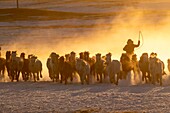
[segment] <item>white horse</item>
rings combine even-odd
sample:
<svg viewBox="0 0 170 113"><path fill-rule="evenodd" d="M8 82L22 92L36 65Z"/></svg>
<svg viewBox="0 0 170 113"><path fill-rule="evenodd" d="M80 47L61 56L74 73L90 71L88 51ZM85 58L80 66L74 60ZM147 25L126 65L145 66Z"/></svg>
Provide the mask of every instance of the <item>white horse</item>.
<svg viewBox="0 0 170 113"><path fill-rule="evenodd" d="M149 64L149 68L151 75L151 81L154 85L156 81L157 82L161 84L159 85L162 85L162 76L164 73L164 65L162 61L159 59L155 57L157 56L151 56L150 59Z"/></svg>
<svg viewBox="0 0 170 113"><path fill-rule="evenodd" d="M85 60L81 59L76 59L76 70L80 77L81 83L82 84L84 84L84 81L88 82L86 83L89 84L90 76L90 66Z"/></svg>
<svg viewBox="0 0 170 113"><path fill-rule="evenodd" d="M106 65L107 63L106 70L108 77L109 75L110 81L110 82L115 84L118 85L118 81L121 75L122 70L121 63L117 60L112 60L111 62L111 53L108 53L106 56Z"/></svg>

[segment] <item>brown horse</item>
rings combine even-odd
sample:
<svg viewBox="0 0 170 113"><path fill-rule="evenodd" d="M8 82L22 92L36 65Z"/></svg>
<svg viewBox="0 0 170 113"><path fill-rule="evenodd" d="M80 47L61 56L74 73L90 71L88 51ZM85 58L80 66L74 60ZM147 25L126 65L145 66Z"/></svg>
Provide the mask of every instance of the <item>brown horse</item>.
<svg viewBox="0 0 170 113"><path fill-rule="evenodd" d="M9 51L7 51L6 54L6 64L8 75L12 82L14 81L12 80L16 80L19 81L19 74L22 69L24 64L24 60L20 57L17 57L17 52L16 51L12 51L12 53Z"/></svg>
<svg viewBox="0 0 170 113"><path fill-rule="evenodd" d="M148 53L143 53L141 57L140 58L139 63L139 67L142 73L142 81L146 81L144 82L148 83L148 81L151 82L151 78L149 68L149 62Z"/></svg>
<svg viewBox="0 0 170 113"><path fill-rule="evenodd" d="M56 83L59 79L59 55L53 52L50 54L50 59L49 57L46 64L49 71L49 77L54 81L52 82L56 81Z"/></svg>
<svg viewBox="0 0 170 113"><path fill-rule="evenodd" d="M104 70L105 72L105 64L104 66L105 61L101 58L101 54L99 52L97 55L96 53L96 57L95 68L95 72L97 76L97 80L100 81L101 84L103 82L102 78L103 80L103 75L105 74ZM100 76L100 77L99 78L99 76Z"/></svg>
<svg viewBox="0 0 170 113"><path fill-rule="evenodd" d="M67 61L65 61L63 56L62 55L59 59L59 70L61 77L61 82L60 80L61 84L64 80L65 84L69 83L67 82L69 77L71 80L72 82L73 80L73 74L75 70L74 69L71 64Z"/></svg>
<svg viewBox="0 0 170 113"><path fill-rule="evenodd" d="M6 60L4 58L0 58L0 77L1 75L3 79L5 76L4 74L5 72Z"/></svg>

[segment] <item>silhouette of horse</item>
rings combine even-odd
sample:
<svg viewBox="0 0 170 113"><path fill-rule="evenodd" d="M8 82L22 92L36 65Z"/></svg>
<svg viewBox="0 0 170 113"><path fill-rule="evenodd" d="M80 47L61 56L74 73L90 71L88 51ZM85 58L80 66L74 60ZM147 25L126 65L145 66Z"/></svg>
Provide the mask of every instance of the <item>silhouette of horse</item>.
<svg viewBox="0 0 170 113"><path fill-rule="evenodd" d="M35 83L38 79L39 81L39 74L42 79L42 73L41 75L42 69L42 64L40 60L36 58L38 57L35 56L31 56L29 64L29 68L30 74L33 74L34 79Z"/></svg>
<svg viewBox="0 0 170 113"><path fill-rule="evenodd" d="M132 69L135 75L136 74L140 74L139 65L137 60L137 56L135 54L131 57L133 58L131 60L126 53L122 53L120 60L120 61L122 65L123 74L122 72L123 75L122 75L125 80L127 76L127 73L131 71Z"/></svg>
<svg viewBox="0 0 170 113"><path fill-rule="evenodd" d="M6 51L6 65L8 76L11 80L12 79L11 70L11 51Z"/></svg>
<svg viewBox="0 0 170 113"><path fill-rule="evenodd" d="M133 70L133 64L128 56L124 53L122 53L120 60L120 61L122 64L122 69L125 73L125 76L129 71Z"/></svg>
<svg viewBox="0 0 170 113"><path fill-rule="evenodd" d="M24 81L27 81L28 80L30 76L29 75L29 59L26 59L25 57L25 53L21 53L20 58L23 62L21 70L20 68L18 73L20 74L20 71L22 73L22 77Z"/></svg>
<svg viewBox="0 0 170 113"><path fill-rule="evenodd" d="M23 67L24 62L22 58L18 57L17 56L17 52L16 51L12 51L12 53L9 51L7 51L6 54L6 64L8 75L12 82L14 81L12 80L16 80L19 81L19 74Z"/></svg>
<svg viewBox="0 0 170 113"><path fill-rule="evenodd" d="M53 83L56 79L56 81L59 80L59 58L58 60L59 56L59 55L53 52L50 54L50 59L49 57L46 64L49 71L49 76L53 81Z"/></svg>
<svg viewBox="0 0 170 113"><path fill-rule="evenodd" d="M6 59L2 58L1 58L0 59L0 77L1 75L3 79L5 77L4 73L5 73Z"/></svg>
<svg viewBox="0 0 170 113"><path fill-rule="evenodd" d="M145 81L147 84L148 81L151 82L151 79L149 69L149 62L148 53L143 53L141 57L140 58L139 63L139 67L142 73L142 81Z"/></svg>
<svg viewBox="0 0 170 113"><path fill-rule="evenodd" d="M97 81L101 80L100 81L101 84L102 82L102 78L104 77L102 77L104 74L105 64L104 66L104 61L101 57L101 55L99 52L97 55L96 53L96 57L95 68L95 72L97 76ZM99 76L100 76L100 77L99 78Z"/></svg>
<svg viewBox="0 0 170 113"><path fill-rule="evenodd" d="M107 53L109 54L106 54L106 66L107 64L106 69L107 75L109 76L110 82L115 84L118 85L118 81L120 78L122 69L121 64L118 60L111 60L111 53Z"/></svg>
<svg viewBox="0 0 170 113"><path fill-rule="evenodd" d="M66 85L68 82L67 83L68 78L70 78L72 83L73 79L73 75L74 69L71 64L67 61L65 61L63 56L62 55L59 59L59 70L61 77L61 82L60 80L61 84L64 80Z"/></svg>

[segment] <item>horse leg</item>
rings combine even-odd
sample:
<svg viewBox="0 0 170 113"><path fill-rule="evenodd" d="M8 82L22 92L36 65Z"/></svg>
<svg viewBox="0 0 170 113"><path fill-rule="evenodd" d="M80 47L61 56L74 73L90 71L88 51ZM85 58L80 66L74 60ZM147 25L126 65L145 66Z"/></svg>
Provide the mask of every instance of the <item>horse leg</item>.
<svg viewBox="0 0 170 113"><path fill-rule="evenodd" d="M99 74L97 72L97 81L99 81Z"/></svg>
<svg viewBox="0 0 170 113"><path fill-rule="evenodd" d="M143 72L142 70L142 81L146 81L144 82L147 83L146 72Z"/></svg>
<svg viewBox="0 0 170 113"><path fill-rule="evenodd" d="M59 73L56 73L56 82L59 81Z"/></svg>
<svg viewBox="0 0 170 113"><path fill-rule="evenodd" d="M74 74L70 73L70 81L73 82L73 75Z"/></svg>
<svg viewBox="0 0 170 113"><path fill-rule="evenodd" d="M116 78L116 74L114 72L113 75L113 81L115 85L117 82L115 78Z"/></svg>
<svg viewBox="0 0 170 113"><path fill-rule="evenodd" d="M35 73L37 74L37 80L39 81L40 80L39 76L39 72Z"/></svg>
<svg viewBox="0 0 170 113"><path fill-rule="evenodd" d="M102 73L100 73L100 83L102 83Z"/></svg>
<svg viewBox="0 0 170 113"><path fill-rule="evenodd" d="M156 85L155 84L155 78L156 74L150 74L153 76L151 78L152 84Z"/></svg>
<svg viewBox="0 0 170 113"><path fill-rule="evenodd" d="M29 80L29 75L30 75L29 71L26 71L25 73L26 77L26 81Z"/></svg>
<svg viewBox="0 0 170 113"><path fill-rule="evenodd" d="M63 75L64 74L60 73L61 77L60 83L62 83L63 79Z"/></svg>
<svg viewBox="0 0 170 113"><path fill-rule="evenodd" d="M120 76L120 72L118 73L117 74L116 80L115 84L118 85L119 80Z"/></svg>
<svg viewBox="0 0 170 113"><path fill-rule="evenodd" d="M80 73L80 78L82 86L84 83L84 77L83 76L85 75L81 74Z"/></svg>
<svg viewBox="0 0 170 113"><path fill-rule="evenodd" d="M40 77L42 78L42 71L38 72L40 73Z"/></svg>
<svg viewBox="0 0 170 113"><path fill-rule="evenodd" d="M56 83L59 79L59 73L57 71L56 76Z"/></svg>
<svg viewBox="0 0 170 113"><path fill-rule="evenodd" d="M67 83L68 75L65 75L65 86Z"/></svg>
<svg viewBox="0 0 170 113"><path fill-rule="evenodd" d="M26 78L24 71L21 71L23 81L24 80L25 82Z"/></svg>
<svg viewBox="0 0 170 113"><path fill-rule="evenodd" d="M19 80L19 76L21 71L16 71L16 77L17 83Z"/></svg>
<svg viewBox="0 0 170 113"><path fill-rule="evenodd" d="M150 72L147 72L147 77L149 81L150 83L151 81L151 76Z"/></svg>
<svg viewBox="0 0 170 113"><path fill-rule="evenodd" d="M144 75L145 76L144 74L146 73L142 71L142 81L144 81L144 77L145 79Z"/></svg>
<svg viewBox="0 0 170 113"><path fill-rule="evenodd" d="M159 74L160 82L160 86L162 86L162 74Z"/></svg>
<svg viewBox="0 0 170 113"><path fill-rule="evenodd" d="M3 77L4 79L5 77L5 66L2 71Z"/></svg>
<svg viewBox="0 0 170 113"><path fill-rule="evenodd" d="M112 79L112 75L109 71L108 75L110 80L110 83L113 83Z"/></svg>
<svg viewBox="0 0 170 113"><path fill-rule="evenodd" d="M90 78L90 74L87 74L86 83L89 84Z"/></svg>
<svg viewBox="0 0 170 113"><path fill-rule="evenodd" d="M34 81L35 82L36 82L36 78L35 73L33 73Z"/></svg>

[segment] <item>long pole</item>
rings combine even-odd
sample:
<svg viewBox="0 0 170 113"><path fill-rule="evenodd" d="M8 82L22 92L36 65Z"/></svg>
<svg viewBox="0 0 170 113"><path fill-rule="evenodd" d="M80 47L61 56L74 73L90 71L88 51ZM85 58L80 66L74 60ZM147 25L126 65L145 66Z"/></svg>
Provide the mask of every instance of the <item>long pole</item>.
<svg viewBox="0 0 170 113"><path fill-rule="evenodd" d="M19 4L18 0L17 1L17 8L19 8Z"/></svg>

